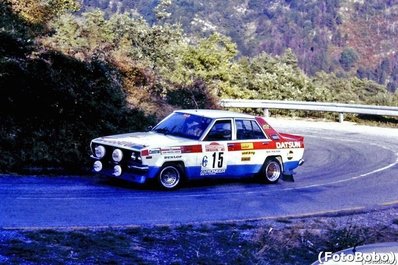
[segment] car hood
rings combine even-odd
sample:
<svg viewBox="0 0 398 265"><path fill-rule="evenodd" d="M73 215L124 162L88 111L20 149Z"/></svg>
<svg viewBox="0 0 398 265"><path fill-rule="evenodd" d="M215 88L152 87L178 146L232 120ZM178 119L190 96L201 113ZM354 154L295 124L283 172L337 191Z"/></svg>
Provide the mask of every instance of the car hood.
<svg viewBox="0 0 398 265"><path fill-rule="evenodd" d="M122 134L106 136L97 138L92 141L94 143L107 145L134 150L140 150L146 147L157 148L175 146L179 146L183 143L184 145L192 143L196 143L196 141L190 139L184 138L152 132L138 132L134 133Z"/></svg>

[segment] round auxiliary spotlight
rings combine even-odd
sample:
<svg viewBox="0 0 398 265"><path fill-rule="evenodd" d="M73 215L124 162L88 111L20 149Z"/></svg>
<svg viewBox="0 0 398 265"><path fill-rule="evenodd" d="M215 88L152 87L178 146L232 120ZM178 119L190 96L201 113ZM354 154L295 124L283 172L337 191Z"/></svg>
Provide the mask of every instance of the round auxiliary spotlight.
<svg viewBox="0 0 398 265"><path fill-rule="evenodd" d="M95 161L93 166L93 170L96 172L100 172L101 171L103 167L102 162L98 161Z"/></svg>
<svg viewBox="0 0 398 265"><path fill-rule="evenodd" d="M120 165L116 165L115 167L114 165L114 170L113 175L117 177L119 177L122 173L122 169Z"/></svg>
<svg viewBox="0 0 398 265"><path fill-rule="evenodd" d="M123 156L123 152L119 149L115 149L112 154L112 157L113 161L118 162L120 162L122 160Z"/></svg>
<svg viewBox="0 0 398 265"><path fill-rule="evenodd" d="M95 156L100 159L104 157L106 152L105 147L101 145L97 146L96 146L94 150L95 152Z"/></svg>

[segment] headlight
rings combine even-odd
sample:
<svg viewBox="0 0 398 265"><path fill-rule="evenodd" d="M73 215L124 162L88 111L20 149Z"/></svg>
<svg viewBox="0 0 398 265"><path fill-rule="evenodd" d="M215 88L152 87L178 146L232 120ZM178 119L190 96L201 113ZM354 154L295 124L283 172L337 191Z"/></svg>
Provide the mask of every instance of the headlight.
<svg viewBox="0 0 398 265"><path fill-rule="evenodd" d="M120 162L122 160L123 156L123 152L119 149L115 149L112 154L112 157L113 161L118 162Z"/></svg>
<svg viewBox="0 0 398 265"><path fill-rule="evenodd" d="M106 152L105 147L101 145L97 146L96 146L94 150L95 152L95 156L100 159L104 157Z"/></svg>

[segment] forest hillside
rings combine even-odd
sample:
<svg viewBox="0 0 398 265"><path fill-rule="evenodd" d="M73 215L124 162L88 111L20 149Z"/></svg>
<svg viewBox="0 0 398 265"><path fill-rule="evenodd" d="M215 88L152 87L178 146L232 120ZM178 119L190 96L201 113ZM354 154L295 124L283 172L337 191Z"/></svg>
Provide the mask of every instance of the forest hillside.
<svg viewBox="0 0 398 265"><path fill-rule="evenodd" d="M395 91L398 86L398 48L396 44L398 33L398 2L391 0L314 0L310 1L288 0L246 0L240 1L230 0L207 1L203 0L172 0L167 11L171 14L167 19L170 23L179 23L185 32L196 35L205 36L218 32L230 37L237 45L240 55L247 56L254 56L264 52L273 55L282 55L287 48L291 48L297 57L299 66L309 75L313 75L319 71L332 72L341 77L350 76L356 76L360 78L368 78L386 86L391 91ZM159 1L155 0L150 1L106 0L83 0L83 9L100 8L108 14L121 13L132 10L141 14L151 23L155 23L157 17L153 11Z"/></svg>
<svg viewBox="0 0 398 265"><path fill-rule="evenodd" d="M312 72L306 69L302 54L284 41L280 51L267 51L266 45L255 44L251 47L264 47L259 50L244 48L242 42L220 26L224 23L220 16L219 29L206 33L182 26L181 15L169 11L178 1L163 0L148 6L138 0L136 9L123 8L124 2L97 1L92 3L68 0L0 0L0 172L31 172L35 169L59 169L73 171L87 170L91 167L89 144L92 138L104 135L144 130L177 108L218 108L219 98L233 98L338 102L398 106L398 94L388 90L386 85L355 75L343 74L356 68L357 63L350 65L350 69L337 71L321 68ZM274 0L276 10L281 6L284 10L301 7L293 1L285 1L280 5ZM356 62L361 60L360 50L349 50L343 58L357 54ZM278 40L278 31L271 31L276 36L269 40ZM212 9L203 2L202 11ZM395 64L391 61L386 69L392 70ZM180 5L189 6L188 1Z"/></svg>

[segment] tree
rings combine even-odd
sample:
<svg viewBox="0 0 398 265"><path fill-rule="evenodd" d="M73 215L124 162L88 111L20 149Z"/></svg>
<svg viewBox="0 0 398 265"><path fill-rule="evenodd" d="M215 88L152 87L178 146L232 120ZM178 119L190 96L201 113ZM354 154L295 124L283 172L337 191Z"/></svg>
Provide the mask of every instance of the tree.
<svg viewBox="0 0 398 265"><path fill-rule="evenodd" d="M172 2L171 0L160 0L158 5L156 6L154 10L157 20L163 22L163 21L171 16L171 13L166 10L171 6Z"/></svg>
<svg viewBox="0 0 398 265"><path fill-rule="evenodd" d="M286 65L292 66L296 71L298 68L298 60L296 56L292 50L293 49L287 48L289 49L286 49L281 58L281 60L282 62L288 64Z"/></svg>
<svg viewBox="0 0 398 265"><path fill-rule="evenodd" d="M235 56L237 55L237 51L236 44L231 41L231 39L221 34L216 33L209 36L208 38L200 40L198 44L194 45L184 45L177 62L178 66L177 71L174 72L174 80L178 82L189 83L196 79L201 79L206 81L215 80L229 80L229 69Z"/></svg>
<svg viewBox="0 0 398 265"><path fill-rule="evenodd" d="M39 24L43 25L52 19L68 11L76 11L80 8L77 0L47 0L49 1L41 0L3 0L11 4L13 10L19 15L23 18L29 23L34 24Z"/></svg>
<svg viewBox="0 0 398 265"><path fill-rule="evenodd" d="M340 57L339 62L341 66L345 71L349 71L355 64L359 58L359 57L357 53L353 48L345 48L342 52Z"/></svg>

